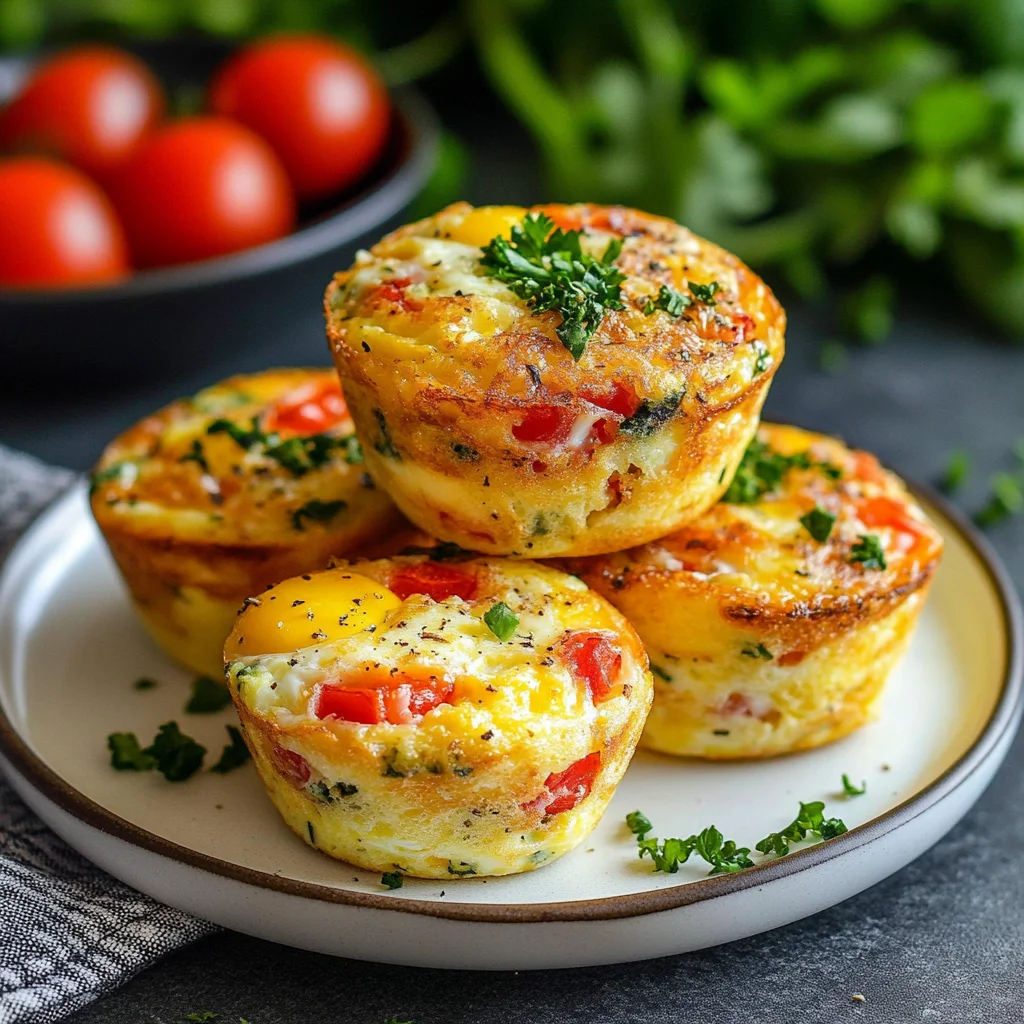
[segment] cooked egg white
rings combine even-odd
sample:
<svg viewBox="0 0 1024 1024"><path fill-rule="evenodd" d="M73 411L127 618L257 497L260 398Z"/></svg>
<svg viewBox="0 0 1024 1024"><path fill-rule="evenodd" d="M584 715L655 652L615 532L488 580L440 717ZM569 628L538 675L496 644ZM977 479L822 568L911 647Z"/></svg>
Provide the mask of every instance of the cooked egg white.
<svg viewBox="0 0 1024 1024"><path fill-rule="evenodd" d="M358 256L351 269L336 276L325 298L329 338L371 471L412 521L435 537L486 553L526 557L601 553L655 539L695 517L718 498L753 434L768 385L784 354L784 315L769 288L737 259L671 221L624 208L595 206L483 207L458 204L399 230ZM560 313L534 311L482 265L482 247L499 235L507 238L529 212L548 214L562 229L580 229L582 250L600 258L613 240L623 243L615 264L625 275L622 310L608 309L578 363L559 340ZM683 308L674 314L658 304L663 287L677 292Z"/></svg>
<svg viewBox="0 0 1024 1024"><path fill-rule="evenodd" d="M648 648L657 696L641 742L649 748L671 754L718 758L765 757L820 745L846 735L874 717L885 680L906 649L942 552L942 539L900 481L867 453L851 451L836 440L786 426L763 424L726 498L690 525L653 543L601 558L571 560L567 565L619 608L635 626Z"/></svg>
<svg viewBox="0 0 1024 1024"><path fill-rule="evenodd" d="M331 556L352 553L383 542L404 520L367 473L349 414L333 370L287 369L234 377L170 405L135 425L109 445L94 472L90 505L128 586L140 616L157 643L172 657L198 672L220 675L223 644L243 599L277 580L327 565Z"/></svg>
<svg viewBox="0 0 1024 1024"><path fill-rule="evenodd" d="M638 636L618 612L579 580L535 563L480 559L440 563L411 556L352 564L286 581L247 603L224 650L230 685L246 738L269 796L296 835L323 852L367 869L436 878L522 872L549 863L578 844L596 825L633 753L650 705L653 684ZM512 618L496 633L485 618L501 601Z"/></svg>

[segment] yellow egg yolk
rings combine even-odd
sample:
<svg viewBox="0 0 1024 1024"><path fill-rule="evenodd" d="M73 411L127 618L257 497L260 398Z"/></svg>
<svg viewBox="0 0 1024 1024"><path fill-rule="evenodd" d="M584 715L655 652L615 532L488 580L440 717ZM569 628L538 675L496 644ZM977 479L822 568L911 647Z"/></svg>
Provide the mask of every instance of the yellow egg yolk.
<svg viewBox="0 0 1024 1024"><path fill-rule="evenodd" d="M394 593L373 580L342 568L292 578L278 584L257 597L249 599L225 645L225 659L290 651L353 636L362 631L381 626L392 611L400 607L401 601Z"/></svg>
<svg viewBox="0 0 1024 1024"><path fill-rule="evenodd" d="M475 209L464 218L459 225L450 230L449 236L452 240L477 247L485 246L500 234L509 239L512 227L522 222L526 214L525 208L510 206L489 206Z"/></svg>

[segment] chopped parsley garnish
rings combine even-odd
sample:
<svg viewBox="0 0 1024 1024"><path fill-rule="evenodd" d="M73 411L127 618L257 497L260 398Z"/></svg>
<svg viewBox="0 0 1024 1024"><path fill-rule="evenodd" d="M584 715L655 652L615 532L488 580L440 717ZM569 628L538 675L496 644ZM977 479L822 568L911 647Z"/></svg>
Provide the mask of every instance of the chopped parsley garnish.
<svg viewBox="0 0 1024 1024"><path fill-rule="evenodd" d="M323 501L316 499L312 499L293 512L291 517L294 528L300 531L304 531L303 520L313 522L328 523L336 515L347 507L347 502L343 500L329 501Z"/></svg>
<svg viewBox="0 0 1024 1024"><path fill-rule="evenodd" d="M847 826L839 818L824 818L824 803L820 801L805 803L801 801L799 813L793 821L779 832L773 832L756 844L756 850L765 854L773 852L779 856L786 856L790 850L790 843L801 841L807 838L809 834L825 840L833 838L848 831Z"/></svg>
<svg viewBox="0 0 1024 1024"><path fill-rule="evenodd" d="M644 310L645 315L649 315L659 309L663 310L673 317L679 317L691 305L693 300L689 297L673 289L666 285L662 285L655 299L650 299L645 303Z"/></svg>
<svg viewBox="0 0 1024 1024"><path fill-rule="evenodd" d="M193 680L191 695L185 707L186 712L192 714L202 714L218 712L230 705L231 699L229 688L225 683L206 676L199 676Z"/></svg>
<svg viewBox="0 0 1024 1024"><path fill-rule="evenodd" d="M226 729L229 735L230 742L223 748L220 758L216 764L211 767L211 771L221 774L225 774L241 766L250 760L251 755L238 728L228 725Z"/></svg>
<svg viewBox="0 0 1024 1024"><path fill-rule="evenodd" d="M866 569L885 570L887 566L883 547L879 537L873 534L859 535L858 540L851 548L848 561L852 564L860 563Z"/></svg>
<svg viewBox="0 0 1024 1024"><path fill-rule="evenodd" d="M339 439L338 447L344 450L344 457L347 464L360 464L364 462L364 457L360 441L354 433L345 437Z"/></svg>
<svg viewBox="0 0 1024 1024"><path fill-rule="evenodd" d="M407 546L398 553L403 556L412 555L427 555L433 561L444 561L454 559L471 553L454 542L440 542L432 547L413 545Z"/></svg>
<svg viewBox="0 0 1024 1024"><path fill-rule="evenodd" d="M128 466L135 466L135 463L123 462L114 462L105 468L96 470L91 476L89 493L91 495L105 483L115 481L120 481L123 470Z"/></svg>
<svg viewBox="0 0 1024 1024"><path fill-rule="evenodd" d="M763 496L776 490L790 470L795 468L804 469L810 468L811 462L808 453L804 452L788 455L774 451L765 443L756 438L747 447L734 477L724 495L722 500L729 503L744 504L755 503Z"/></svg>
<svg viewBox="0 0 1024 1024"><path fill-rule="evenodd" d="M563 321L556 329L559 338L576 362L581 358L589 341L600 325L606 309L623 309L620 286L626 277L613 263L622 250L622 239L612 239L599 261L581 249L579 230L562 231L545 214L528 214L521 224L512 227L510 240L499 235L482 249L481 263L489 275L505 283L515 295L523 299L537 312L558 311Z"/></svg>
<svg viewBox="0 0 1024 1024"><path fill-rule="evenodd" d="M477 873L473 866L465 862L460 862L456 866L452 861L448 861L447 870L449 874L462 877L473 875Z"/></svg>
<svg viewBox="0 0 1024 1024"><path fill-rule="evenodd" d="M773 655L763 643L759 643L756 645L747 645L742 649L741 654L752 659L773 660Z"/></svg>
<svg viewBox="0 0 1024 1024"><path fill-rule="evenodd" d="M844 792L846 796L850 797L862 795L866 793L866 782L862 781L861 787L857 788L852 782L847 774L843 773L841 781Z"/></svg>
<svg viewBox="0 0 1024 1024"><path fill-rule="evenodd" d="M633 415L622 421L619 426L619 431L633 437L648 438L672 419L681 404L683 392L678 390L658 400L644 399Z"/></svg>
<svg viewBox="0 0 1024 1024"><path fill-rule="evenodd" d="M374 409L373 412L378 425L381 437L379 441L375 443L374 447L379 453L392 458L397 461L401 461L401 455L395 446L390 433L390 429L384 414L380 409Z"/></svg>
<svg viewBox="0 0 1024 1024"><path fill-rule="evenodd" d="M1007 473L998 473L992 477L992 494L987 505L974 516L976 524L986 528L997 524L1006 518L1019 514L1024 508L1024 495L1019 481L1013 476Z"/></svg>
<svg viewBox="0 0 1024 1024"><path fill-rule="evenodd" d="M133 682L133 688L138 691L144 691L156 688L158 684L156 681L148 677L142 677Z"/></svg>
<svg viewBox="0 0 1024 1024"><path fill-rule="evenodd" d="M117 770L146 771L156 768L156 761L152 756L142 749L135 734L130 732L121 732L108 735L107 745L111 755L111 766Z"/></svg>
<svg viewBox="0 0 1024 1024"><path fill-rule="evenodd" d="M160 726L155 741L143 751L154 759L156 770L160 771L169 782L183 781L200 769L206 753L206 749L190 737L181 732L176 722L171 721Z"/></svg>
<svg viewBox="0 0 1024 1024"><path fill-rule="evenodd" d="M960 489L966 482L970 472L970 457L965 450L957 450L950 454L945 470L939 482L940 488L949 494Z"/></svg>
<svg viewBox="0 0 1024 1024"><path fill-rule="evenodd" d="M640 859L650 855L657 872L676 873L680 864L685 863L693 853L705 860L711 867L709 875L734 872L754 865L748 856L750 849L738 847L734 841L725 839L717 828L710 826L701 832L686 839L667 839L663 841L646 836L653 826L647 817L639 810L626 815L626 824L636 837Z"/></svg>
<svg viewBox="0 0 1024 1024"><path fill-rule="evenodd" d="M399 871L383 873L381 877L381 884L391 890L397 889L403 887L403 876Z"/></svg>
<svg viewBox="0 0 1024 1024"><path fill-rule="evenodd" d="M756 376L765 372L771 365L771 357L767 346L760 339L755 339L752 343L755 352L754 375Z"/></svg>
<svg viewBox="0 0 1024 1024"><path fill-rule="evenodd" d="M519 625L519 618L504 602L500 601L493 605L483 616L484 621L499 641L508 641L514 634Z"/></svg>
<svg viewBox="0 0 1024 1024"><path fill-rule="evenodd" d="M689 283L689 289L694 298L699 301L712 306L716 304L716 294L720 290L720 286L715 280L709 283L703 284Z"/></svg>
<svg viewBox="0 0 1024 1024"><path fill-rule="evenodd" d="M226 418L215 419L207 428L207 435L225 433L246 451L262 455L273 460L297 477L326 464L335 450L344 450L347 463L361 462L362 454L355 436L335 437L325 433L289 438L283 441L277 433L267 433L260 428L258 418L254 416L248 429Z"/></svg>
<svg viewBox="0 0 1024 1024"><path fill-rule="evenodd" d="M205 455L202 443L197 439L192 439L190 451L184 455L179 459L179 463L194 462L199 466L201 472L205 474L209 474L209 467Z"/></svg>
<svg viewBox="0 0 1024 1024"><path fill-rule="evenodd" d="M813 510L800 517L800 522L815 541L822 543L828 540L836 520L836 516L817 506Z"/></svg>
<svg viewBox="0 0 1024 1024"><path fill-rule="evenodd" d="M663 668L652 661L649 661L649 667L652 674L666 682L672 682L672 676Z"/></svg>

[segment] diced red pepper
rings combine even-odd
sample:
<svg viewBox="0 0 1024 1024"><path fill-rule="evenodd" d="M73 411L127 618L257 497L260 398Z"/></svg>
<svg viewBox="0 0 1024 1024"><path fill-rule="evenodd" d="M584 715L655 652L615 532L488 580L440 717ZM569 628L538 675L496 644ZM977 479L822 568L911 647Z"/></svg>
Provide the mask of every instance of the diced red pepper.
<svg viewBox="0 0 1024 1024"><path fill-rule="evenodd" d="M315 714L320 719L333 718L353 723L371 725L385 722L395 725L412 723L441 704L450 703L455 686L449 680L399 680L373 687L348 687L328 684L321 687L317 698Z"/></svg>
<svg viewBox="0 0 1024 1024"><path fill-rule="evenodd" d="M332 428L348 415L348 409L338 381L314 382L310 381L285 395L267 415L265 429L270 432L282 431L297 435L309 435L323 432Z"/></svg>
<svg viewBox="0 0 1024 1024"><path fill-rule="evenodd" d="M551 795L551 799L544 798L542 810L544 814L551 815L571 810L590 794L595 779L601 765L601 751L595 751L575 762L562 771L550 774L545 781L545 786Z"/></svg>
<svg viewBox="0 0 1024 1024"><path fill-rule="evenodd" d="M575 677L586 684L595 704L601 703L610 696L622 666L622 654L604 634L585 631L567 633L561 643L560 652Z"/></svg>
<svg viewBox="0 0 1024 1024"><path fill-rule="evenodd" d="M614 413L624 419L631 417L638 410L640 403L633 388L617 382L611 384L609 388L603 390L584 388L580 393L584 399L597 407Z"/></svg>
<svg viewBox="0 0 1024 1024"><path fill-rule="evenodd" d="M519 441L557 443L562 442L568 437L574 418L573 411L565 406L545 405L535 405L523 411L521 422L512 426L511 430L514 437Z"/></svg>
<svg viewBox="0 0 1024 1024"><path fill-rule="evenodd" d="M854 462L853 475L859 479L870 482L883 483L885 479L884 473L876 457L866 451L854 451L853 456Z"/></svg>
<svg viewBox="0 0 1024 1024"><path fill-rule="evenodd" d="M456 595L464 600L470 600L475 596L477 589L477 579L474 573L430 561L426 561L401 568L391 579L389 587L401 600L405 600L412 594L423 594L438 602Z"/></svg>
<svg viewBox="0 0 1024 1024"><path fill-rule="evenodd" d="M922 535L923 527L907 513L906 508L901 502L882 496L861 500L857 506L857 516L866 527L871 528L886 527L915 536Z"/></svg>
<svg viewBox="0 0 1024 1024"><path fill-rule="evenodd" d="M275 745L271 751L271 760L276 771L297 788L301 788L308 782L311 775L311 770L309 764L303 756L286 748Z"/></svg>
<svg viewBox="0 0 1024 1024"><path fill-rule="evenodd" d="M420 311L423 307L423 303L416 299L406 294L405 289L412 283L412 279L408 277L402 277L383 282L370 293L371 300L381 300L399 305L406 311Z"/></svg>

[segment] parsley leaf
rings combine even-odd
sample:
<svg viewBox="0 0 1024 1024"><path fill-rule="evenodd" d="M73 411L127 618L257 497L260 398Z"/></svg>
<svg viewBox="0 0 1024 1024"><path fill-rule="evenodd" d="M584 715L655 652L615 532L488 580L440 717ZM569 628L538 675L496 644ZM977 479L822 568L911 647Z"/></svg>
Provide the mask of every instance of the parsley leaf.
<svg viewBox="0 0 1024 1024"><path fill-rule="evenodd" d="M663 284L656 297L648 300L644 307L644 314L649 315L659 308L674 317L679 317L691 305L693 300L689 297Z"/></svg>
<svg viewBox="0 0 1024 1024"><path fill-rule="evenodd" d="M500 601L493 605L483 616L484 621L499 641L507 641L514 635L520 620L504 602Z"/></svg>
<svg viewBox="0 0 1024 1024"><path fill-rule="evenodd" d="M329 501L323 501L316 499L312 499L291 513L291 517L294 528L299 531L304 531L303 521L327 523L336 515L347 507L347 502L343 500Z"/></svg>
<svg viewBox="0 0 1024 1024"><path fill-rule="evenodd" d="M862 781L861 788L858 789L852 782L847 774L843 772L842 779L842 784L843 790L846 796L850 797L862 795L866 792L866 782Z"/></svg>
<svg viewBox="0 0 1024 1024"><path fill-rule="evenodd" d="M184 709L186 713L195 714L202 714L218 712L230 705L231 699L229 688L225 683L206 676L199 676L193 680L191 695Z"/></svg>
<svg viewBox="0 0 1024 1024"><path fill-rule="evenodd" d="M970 472L970 457L966 451L958 450L951 453L945 470L939 482L940 489L950 494L960 489L966 482Z"/></svg>
<svg viewBox="0 0 1024 1024"><path fill-rule="evenodd" d="M142 749L135 734L130 732L108 734L107 745L111 755L111 765L115 770L148 771L156 767L156 761L152 756Z"/></svg>
<svg viewBox="0 0 1024 1024"><path fill-rule="evenodd" d="M748 856L750 849L738 847L734 841L725 839L716 827L710 826L701 832L686 839L670 838L662 841L646 836L653 829L650 820L639 810L626 815L626 824L637 838L638 851L641 859L646 855L652 859L656 872L677 873L680 864L685 863L694 852L711 866L710 875L734 872L754 865Z"/></svg>
<svg viewBox="0 0 1024 1024"><path fill-rule="evenodd" d="M750 658L766 660L773 660L773 655L763 643L759 643L755 646L751 645L746 645L741 652L742 655Z"/></svg>
<svg viewBox="0 0 1024 1024"><path fill-rule="evenodd" d="M813 510L800 517L800 522L815 541L822 543L828 540L837 517L816 505Z"/></svg>
<svg viewBox="0 0 1024 1024"><path fill-rule="evenodd" d="M809 455L803 452L788 456L773 450L765 443L755 437L747 447L734 477L722 498L726 503L749 504L757 502L763 496L777 489L789 471L795 468L806 469L812 467Z"/></svg>
<svg viewBox="0 0 1024 1024"><path fill-rule="evenodd" d="M652 674L666 682L672 683L673 677L666 670L652 661L649 661L649 668Z"/></svg>
<svg viewBox="0 0 1024 1024"><path fill-rule="evenodd" d="M181 732L176 722L171 721L160 726L154 742L142 752L154 759L156 769L161 772L168 781L183 781L200 769L207 750L194 740Z"/></svg>
<svg viewBox="0 0 1024 1024"><path fill-rule="evenodd" d="M381 884L385 886L390 890L401 888L404 883L402 874L397 871L383 873L381 877Z"/></svg>
<svg viewBox="0 0 1024 1024"><path fill-rule="evenodd" d="M762 374L770 367L772 362L768 347L760 339L755 339L752 343L755 353L754 376Z"/></svg>
<svg viewBox="0 0 1024 1024"><path fill-rule="evenodd" d="M589 341L600 325L606 309L623 309L620 286L626 276L613 264L623 248L621 239L611 240L600 260L581 250L579 230L562 231L543 213L527 215L521 224L512 227L510 240L499 235L482 249L481 263L490 276L502 281L537 312L558 311L563 321L556 329L559 338L576 362L581 358Z"/></svg>
<svg viewBox="0 0 1024 1024"><path fill-rule="evenodd" d="M239 729L233 726L225 726L231 742L223 748L220 758L216 764L212 766L211 771L221 774L225 774L245 764L251 756Z"/></svg>
<svg viewBox="0 0 1024 1024"><path fill-rule="evenodd" d="M384 414L380 409L374 409L373 412L378 425L381 436L380 440L374 444L375 450L384 455L401 462L401 454L395 446L390 433L390 429Z"/></svg>
<svg viewBox="0 0 1024 1024"><path fill-rule="evenodd" d="M887 566L883 547L878 536L873 534L859 535L858 541L852 546L848 560L852 564L861 563L865 569L885 570Z"/></svg>
<svg viewBox="0 0 1024 1024"><path fill-rule="evenodd" d="M689 283L689 289L694 298L699 301L711 306L716 305L716 294L720 290L720 286L715 280L709 283L703 284Z"/></svg>
<svg viewBox="0 0 1024 1024"><path fill-rule="evenodd" d="M133 688L138 691L144 691L156 688L158 684L156 681L148 677L142 677L133 682Z"/></svg>
<svg viewBox="0 0 1024 1024"><path fill-rule="evenodd" d="M344 450L346 461L350 464L362 461L362 452L355 435L337 437L324 433L292 438L282 441L277 433L267 433L260 428L258 418L254 417L248 429L226 418L215 419L207 428L207 435L225 433L243 449L276 461L280 466L298 477L327 463L335 450Z"/></svg>
<svg viewBox="0 0 1024 1024"><path fill-rule="evenodd" d="M203 474L209 474L209 467L206 460L202 442L197 439L192 439L190 451L184 455L180 457L179 462L184 463L192 461L196 463Z"/></svg>
<svg viewBox="0 0 1024 1024"><path fill-rule="evenodd" d="M756 844L756 850L766 854L772 852L779 856L786 856L790 851L790 843L804 840L809 834L824 839L829 839L848 831L847 826L838 818L824 819L824 803L820 801L805 803L801 801L799 812L795 819L781 831L771 833Z"/></svg>
<svg viewBox="0 0 1024 1024"><path fill-rule="evenodd" d="M622 421L619 426L619 431L628 435L641 438L649 437L671 420L681 404L683 391L669 393L659 400L644 399L633 415Z"/></svg>
<svg viewBox="0 0 1024 1024"><path fill-rule="evenodd" d="M975 515L974 519L977 525L987 528L996 524L1007 518L1020 513L1024 507L1024 494L1018 481L1014 476L1006 473L998 473L992 477L992 494L987 505Z"/></svg>

